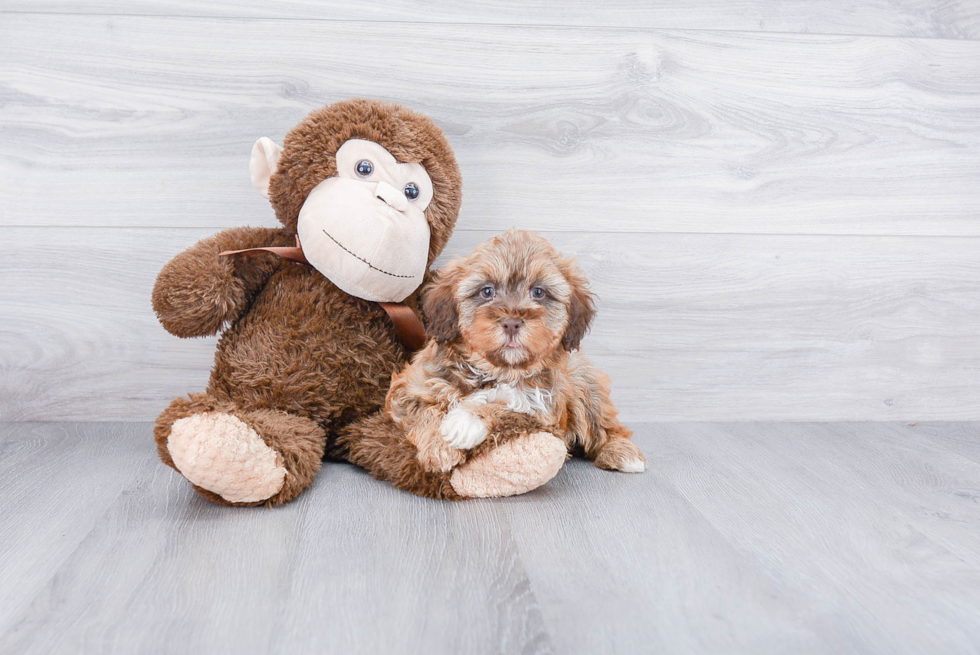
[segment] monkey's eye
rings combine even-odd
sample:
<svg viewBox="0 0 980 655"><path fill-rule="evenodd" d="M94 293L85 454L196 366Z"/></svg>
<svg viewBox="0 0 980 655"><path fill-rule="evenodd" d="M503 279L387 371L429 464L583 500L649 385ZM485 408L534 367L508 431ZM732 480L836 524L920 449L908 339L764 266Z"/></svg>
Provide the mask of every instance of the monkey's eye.
<svg viewBox="0 0 980 655"><path fill-rule="evenodd" d="M358 162L356 166L356 171L359 176L364 177L368 177L373 173L374 167L371 161L365 159Z"/></svg>
<svg viewBox="0 0 980 655"><path fill-rule="evenodd" d="M481 288L479 292L480 297L487 300L493 299L495 296L495 290L493 286L488 285Z"/></svg>
<svg viewBox="0 0 980 655"><path fill-rule="evenodd" d="M418 197L420 192L418 186L414 183L410 182L404 186L404 193L406 197L410 200L414 200Z"/></svg>
<svg viewBox="0 0 980 655"><path fill-rule="evenodd" d="M533 287L530 292L531 297L536 300L540 300L545 298L546 293L543 288L539 287Z"/></svg>

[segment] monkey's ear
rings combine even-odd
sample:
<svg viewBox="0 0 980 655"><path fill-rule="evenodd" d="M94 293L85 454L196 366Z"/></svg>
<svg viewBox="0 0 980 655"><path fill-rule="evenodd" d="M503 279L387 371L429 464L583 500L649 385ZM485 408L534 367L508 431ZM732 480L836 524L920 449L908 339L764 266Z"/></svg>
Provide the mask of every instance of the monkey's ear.
<svg viewBox="0 0 980 655"><path fill-rule="evenodd" d="M565 260L561 266L565 276L572 288L571 296L569 302L569 321L562 340L562 344L565 350L570 351L578 349L581 341L590 329L595 313L594 297L589 289L587 280L572 260Z"/></svg>
<svg viewBox="0 0 980 655"><path fill-rule="evenodd" d="M261 137L253 147L249 164L249 170L252 183L265 198L269 198L269 184L271 177L276 171L283 148L267 137Z"/></svg>
<svg viewBox="0 0 980 655"><path fill-rule="evenodd" d="M435 279L425 292L423 300L423 311L426 322L426 331L428 336L443 344L460 338L458 322L459 318L455 290L457 277L455 268L446 268L436 274Z"/></svg>

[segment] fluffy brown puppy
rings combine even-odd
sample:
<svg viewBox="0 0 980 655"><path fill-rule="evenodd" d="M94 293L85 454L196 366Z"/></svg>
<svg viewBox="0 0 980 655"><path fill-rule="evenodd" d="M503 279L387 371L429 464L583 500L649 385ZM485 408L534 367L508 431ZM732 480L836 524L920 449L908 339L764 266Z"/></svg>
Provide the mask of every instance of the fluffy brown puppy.
<svg viewBox="0 0 980 655"><path fill-rule="evenodd" d="M440 129L429 118L391 103L352 99L315 110L286 135L282 149L266 137L256 142L249 168L254 185L270 199L281 229L233 228L204 240L172 259L159 274L153 293L153 306L164 328L181 338L212 335L222 331L207 391L174 400L157 420L154 432L160 458L183 474L203 496L220 503L240 505L279 504L293 499L313 481L329 443L341 428L381 409L392 373L408 360L387 313L374 300L400 300L415 308L424 274L451 236L461 201L461 180L454 154ZM222 252L270 246L292 247L305 228L303 244L311 266L264 252L224 256ZM412 236L397 232L408 225Z"/></svg>
<svg viewBox="0 0 980 655"><path fill-rule="evenodd" d="M427 291L423 302L431 340L404 370L395 375L386 399L385 416L373 420L374 434L362 434L352 449L353 459L378 476L422 495L450 498L520 494L548 481L559 469L568 451L586 456L599 467L629 472L645 471L645 457L630 439L631 432L617 420L617 411L610 399L608 377L592 366L577 350L594 317L594 304L585 279L572 260L561 256L544 238L528 232L512 230L479 246L471 255L451 261ZM497 481L488 480L489 471L457 468L475 454L493 453L500 470ZM533 453L533 463L523 459Z"/></svg>

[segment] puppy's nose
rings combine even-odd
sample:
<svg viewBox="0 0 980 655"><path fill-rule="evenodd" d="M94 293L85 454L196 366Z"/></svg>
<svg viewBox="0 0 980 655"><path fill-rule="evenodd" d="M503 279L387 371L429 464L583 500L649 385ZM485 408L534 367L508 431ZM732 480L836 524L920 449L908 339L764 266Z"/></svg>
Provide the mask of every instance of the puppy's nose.
<svg viewBox="0 0 980 655"><path fill-rule="evenodd" d="M520 330L524 323L523 319L511 317L501 321L501 325L505 333L509 336L515 336Z"/></svg>
<svg viewBox="0 0 980 655"><path fill-rule="evenodd" d="M404 211L408 206L408 201L404 193L386 182L379 181L374 194L393 208L399 211Z"/></svg>

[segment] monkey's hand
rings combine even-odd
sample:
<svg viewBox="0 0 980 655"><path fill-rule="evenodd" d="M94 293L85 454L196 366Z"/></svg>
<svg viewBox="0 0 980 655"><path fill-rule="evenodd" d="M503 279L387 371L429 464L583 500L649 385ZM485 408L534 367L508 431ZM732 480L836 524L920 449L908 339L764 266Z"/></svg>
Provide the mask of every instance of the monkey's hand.
<svg viewBox="0 0 980 655"><path fill-rule="evenodd" d="M229 229L201 241L170 260L163 268L157 277L152 296L153 307L162 325L171 333L179 337L213 336L227 323L239 317L255 294L283 261L271 253L220 257L222 251L271 246L294 246L294 237L279 229L241 227Z"/></svg>

